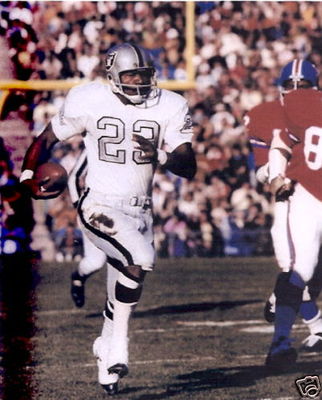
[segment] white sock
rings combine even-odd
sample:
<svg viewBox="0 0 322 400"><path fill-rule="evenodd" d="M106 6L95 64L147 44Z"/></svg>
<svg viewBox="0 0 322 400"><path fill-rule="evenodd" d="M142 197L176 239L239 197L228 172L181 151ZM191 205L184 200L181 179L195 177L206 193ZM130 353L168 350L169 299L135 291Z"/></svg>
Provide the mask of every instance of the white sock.
<svg viewBox="0 0 322 400"><path fill-rule="evenodd" d="M104 317L104 321L102 330L101 335L103 343L104 342L110 342L111 340L112 335L113 331L113 320L109 319L111 318Z"/></svg>
<svg viewBox="0 0 322 400"><path fill-rule="evenodd" d="M307 325L309 329L311 334L313 334L322 333L322 324L321 311L319 311L317 315L310 320L303 320L303 322Z"/></svg>
<svg viewBox="0 0 322 400"><path fill-rule="evenodd" d="M114 303L113 326L113 331L110 350L109 357L109 362L113 365L116 363L121 363L128 364L128 338L129 320L132 313L134 309L138 302L128 303L122 302L116 299ZM118 280L120 284L127 288L132 289L137 289L140 285L139 283L131 279L120 273Z"/></svg>
<svg viewBox="0 0 322 400"><path fill-rule="evenodd" d="M120 302L116 300L114 309L113 332L111 342L109 357L109 361L112 366L116 363L121 363L128 364L128 336L129 320L132 313L137 303L132 304L128 304Z"/></svg>

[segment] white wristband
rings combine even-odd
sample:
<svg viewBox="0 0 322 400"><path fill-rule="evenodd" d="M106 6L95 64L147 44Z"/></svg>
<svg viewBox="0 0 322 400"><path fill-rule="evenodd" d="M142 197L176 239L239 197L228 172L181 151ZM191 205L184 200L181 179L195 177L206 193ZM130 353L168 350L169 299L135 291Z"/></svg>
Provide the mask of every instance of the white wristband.
<svg viewBox="0 0 322 400"><path fill-rule="evenodd" d="M157 151L158 156L157 154L157 158L160 165L162 165L166 164L167 160L168 160L168 156L166 151L159 149Z"/></svg>
<svg viewBox="0 0 322 400"><path fill-rule="evenodd" d="M34 174L34 171L29 169L24 170L21 174L20 178L20 182L22 182L29 179L32 179Z"/></svg>

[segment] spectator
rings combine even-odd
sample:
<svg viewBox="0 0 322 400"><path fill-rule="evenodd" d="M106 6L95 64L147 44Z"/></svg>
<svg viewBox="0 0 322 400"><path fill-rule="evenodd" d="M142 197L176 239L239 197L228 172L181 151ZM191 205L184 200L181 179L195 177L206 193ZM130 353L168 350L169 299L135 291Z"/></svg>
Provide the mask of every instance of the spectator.
<svg viewBox="0 0 322 400"><path fill-rule="evenodd" d="M56 261L60 262L67 261L74 261L79 262L83 256L83 248L82 235L80 229L76 228L74 224L69 222L66 228L62 228L61 230L57 231L55 235L56 255Z"/></svg>
<svg viewBox="0 0 322 400"><path fill-rule="evenodd" d="M32 240L31 234L34 227L34 223L32 201L28 195L21 191L19 181L12 171L13 165L9 158L9 154L5 147L3 139L0 137L0 223L1 227L0 244L0 254L9 255L15 255L19 254L30 255L32 254L31 244Z"/></svg>

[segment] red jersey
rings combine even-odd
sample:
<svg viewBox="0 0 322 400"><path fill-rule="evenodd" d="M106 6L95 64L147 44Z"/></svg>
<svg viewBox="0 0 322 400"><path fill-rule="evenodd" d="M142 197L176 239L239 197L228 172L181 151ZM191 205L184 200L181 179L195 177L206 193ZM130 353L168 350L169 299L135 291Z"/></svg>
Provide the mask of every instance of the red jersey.
<svg viewBox="0 0 322 400"><path fill-rule="evenodd" d="M284 100L284 109L287 128L281 132L281 138L288 146L292 148L292 156L287 169L287 175L289 178L299 182L303 186L315 197L322 201L322 92L312 89L299 89L288 94Z"/></svg>
<svg viewBox="0 0 322 400"><path fill-rule="evenodd" d="M278 99L277 101L266 102L256 106L245 115L245 125L247 129L249 140L253 150L256 166L262 166L268 162L268 153L273 135L275 129L285 129L285 124L282 105Z"/></svg>

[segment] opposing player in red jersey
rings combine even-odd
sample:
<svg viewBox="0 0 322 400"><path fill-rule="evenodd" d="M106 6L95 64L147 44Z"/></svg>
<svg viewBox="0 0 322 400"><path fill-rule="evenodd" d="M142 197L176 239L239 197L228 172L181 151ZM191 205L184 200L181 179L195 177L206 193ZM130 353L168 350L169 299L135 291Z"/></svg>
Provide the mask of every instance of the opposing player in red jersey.
<svg viewBox="0 0 322 400"><path fill-rule="evenodd" d="M245 118L245 124L247 128L250 143L252 147L257 167L257 180L262 183L268 182L268 151L274 134L286 128L283 108L282 106L284 95L291 91L303 88L317 88L318 84L318 74L316 69L309 61L305 60L296 59L289 63L282 69L279 81L280 91L281 95L279 100L262 103L248 112ZM316 289L316 278L308 286L305 291L303 297L303 301L300 308L300 314L304 322L309 329L310 335L303 342L303 348L307 351L322 351L322 322L321 313L315 302L318 292ZM288 229L287 224L288 202L286 192L283 196L275 202L274 211L274 221L271 232L276 258L279 266L283 272L289 272L290 258L288 242ZM275 318L275 309L276 297L274 291L266 303L264 312L265 318L268 322L273 322ZM287 178L285 179L291 190L291 181Z"/></svg>
<svg viewBox="0 0 322 400"><path fill-rule="evenodd" d="M268 102L260 104L247 113L245 119L245 124L247 128L249 139L253 152L257 169L256 175L257 181L263 184L268 182L268 153L275 129L283 129L285 125L283 112L281 104L279 100ZM280 267L284 269L288 263L288 255L284 248L280 239L281 232L285 232L286 228L285 219L286 216L285 211L286 207L284 202L278 202L275 207L274 214L275 214L274 223L272 229L272 236L275 253Z"/></svg>
<svg viewBox="0 0 322 400"><path fill-rule="evenodd" d="M272 193L276 195L282 195L285 190L285 176L289 177L294 183L294 192L288 201L288 214L287 218L288 226L288 248L290 256L289 271L281 273L277 279L275 288L276 300L276 310L274 336L266 361L266 365L274 369L291 365L296 359L296 351L290 344L290 336L293 324L302 302L302 298L305 286L312 278L317 266L319 253L322 242L322 99L322 93L313 89L305 90L300 89L285 96L283 109L287 128L276 131L271 145L269 156L269 177Z"/></svg>

